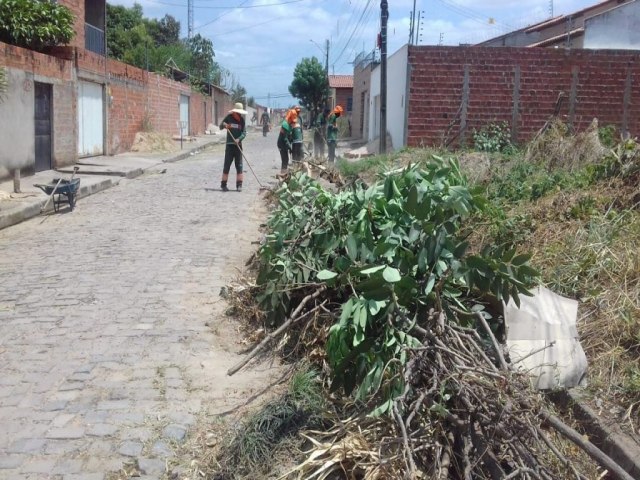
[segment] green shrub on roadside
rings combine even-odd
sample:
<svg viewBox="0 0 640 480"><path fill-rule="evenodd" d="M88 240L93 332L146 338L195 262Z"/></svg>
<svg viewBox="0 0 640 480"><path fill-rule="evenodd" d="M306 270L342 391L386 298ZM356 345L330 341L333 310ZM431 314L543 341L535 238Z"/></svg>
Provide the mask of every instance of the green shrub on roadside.
<svg viewBox="0 0 640 480"><path fill-rule="evenodd" d="M10 44L38 50L50 46L68 44L75 35L73 15L68 8L55 2L26 0L0 0L0 41Z"/></svg>
<svg viewBox="0 0 640 480"><path fill-rule="evenodd" d="M453 308L467 310L464 299L476 295L492 295L499 301L513 299L517 304L519 294L527 294L538 273L529 266L529 254L517 254L515 249L493 244L484 245L479 254L469 254L461 228L466 219L486 206L484 197L469 188L456 160L433 157L430 163L384 174L370 187L357 182L349 189L336 193L329 192L305 175L296 175L278 191L279 206L268 221L269 232L259 254L261 264L256 283L263 288L258 300L272 326L281 323L309 292L325 284L331 300L330 319L334 318L325 347L326 358L331 367L332 387L354 395L357 400L378 405L373 414L385 413L403 388L402 369L407 359L407 349L421 346L412 329L428 321L428 310L432 307L450 316Z"/></svg>
<svg viewBox="0 0 640 480"><path fill-rule="evenodd" d="M496 122L488 125L479 130L474 129L473 134L474 148L479 151L501 153L509 154L514 153L516 149L511 140L511 135L509 127L506 122Z"/></svg>

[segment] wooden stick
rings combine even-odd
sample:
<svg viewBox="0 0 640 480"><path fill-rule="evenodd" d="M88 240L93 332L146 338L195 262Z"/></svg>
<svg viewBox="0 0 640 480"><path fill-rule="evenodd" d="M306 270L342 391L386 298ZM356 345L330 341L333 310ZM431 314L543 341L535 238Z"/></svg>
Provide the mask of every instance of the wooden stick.
<svg viewBox="0 0 640 480"><path fill-rule="evenodd" d="M41 208L41 213L45 210L52 198L61 182L62 182L63 178L60 178L57 183L55 187L52 191L44 205Z"/></svg>
<svg viewBox="0 0 640 480"><path fill-rule="evenodd" d="M487 334L492 342L500 363L502 369L506 371L508 370L508 366L497 341L491 329L483 315L479 312L475 312L475 316L480 322L483 326Z"/></svg>
<svg viewBox="0 0 640 480"><path fill-rule="evenodd" d="M298 317L299 313L310 300L317 298L320 294L326 290L326 285L322 285L318 290L304 298L292 314L281 326L266 337L251 351L251 353L240 362L227 371L227 375L230 376L234 374L242 368L253 358L272 340L285 330L293 323L303 317ZM303 316L305 316L319 308L318 306Z"/></svg>
<svg viewBox="0 0 640 480"><path fill-rule="evenodd" d="M609 472L616 480L633 480L633 477L629 474L619 465L613 460L589 441L585 439L575 430L561 421L559 418L547 411L543 410L541 412L544 419L557 431L587 453L590 457L609 470Z"/></svg>

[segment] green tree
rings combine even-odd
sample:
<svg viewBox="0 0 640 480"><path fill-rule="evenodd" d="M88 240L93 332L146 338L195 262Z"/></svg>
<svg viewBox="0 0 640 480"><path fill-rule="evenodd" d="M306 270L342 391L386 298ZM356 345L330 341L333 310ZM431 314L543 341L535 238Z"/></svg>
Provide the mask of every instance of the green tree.
<svg viewBox="0 0 640 480"><path fill-rule="evenodd" d="M215 54L211 40L203 37L199 34L197 34L187 41L191 54L191 62L189 70L192 76L201 80L208 80L214 64L214 59Z"/></svg>
<svg viewBox="0 0 640 480"><path fill-rule="evenodd" d="M132 8L116 5L115 7L107 2L107 40L108 56L119 60L124 61L126 52L134 47L133 41L136 36L140 37L140 32L132 33L135 28L144 24L142 6L136 2Z"/></svg>
<svg viewBox="0 0 640 480"><path fill-rule="evenodd" d="M245 88L240 84L234 81L231 88L231 94L233 102L242 102L246 107L247 92Z"/></svg>
<svg viewBox="0 0 640 480"><path fill-rule="evenodd" d="M68 44L75 34L73 27L74 17L70 10L66 7L53 2L44 2L29 0L0 0L0 41L10 44L37 50L50 46Z"/></svg>
<svg viewBox="0 0 640 480"><path fill-rule="evenodd" d="M304 58L295 66L293 83L289 86L289 91L291 95L300 100L301 105L313 113L313 119L321 111L329 96L329 87L327 75L322 65L316 57Z"/></svg>
<svg viewBox="0 0 640 480"><path fill-rule="evenodd" d="M180 41L180 22L172 16L167 14L161 20L152 19L147 21L147 31L153 38L156 46L169 45L177 43Z"/></svg>

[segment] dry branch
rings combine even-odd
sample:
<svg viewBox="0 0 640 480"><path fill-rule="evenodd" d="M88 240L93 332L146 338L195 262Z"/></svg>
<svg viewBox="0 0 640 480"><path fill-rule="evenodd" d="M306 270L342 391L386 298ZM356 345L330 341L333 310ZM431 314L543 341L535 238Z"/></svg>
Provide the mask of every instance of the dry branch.
<svg viewBox="0 0 640 480"><path fill-rule="evenodd" d="M270 342L289 328L292 324L296 323L303 318L308 316L313 312L318 310L321 306L317 306L301 315L300 313L308 302L318 297L326 290L326 286L323 285L317 289L314 293L307 295L300 303L289 318L277 329L265 337L243 360L228 370L226 375L230 376L234 374L242 368L267 346Z"/></svg>

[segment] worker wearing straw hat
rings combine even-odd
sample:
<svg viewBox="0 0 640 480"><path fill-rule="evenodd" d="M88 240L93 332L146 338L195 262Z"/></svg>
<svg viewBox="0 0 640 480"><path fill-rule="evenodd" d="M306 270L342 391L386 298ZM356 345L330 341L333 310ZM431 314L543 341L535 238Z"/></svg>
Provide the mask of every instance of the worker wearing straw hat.
<svg viewBox="0 0 640 480"><path fill-rule="evenodd" d="M224 161L223 171L221 183L221 190L225 192L229 190L227 185L230 168L232 163L235 163L236 173L236 187L237 191L241 191L243 182L242 141L246 136L246 129L244 115L248 113L243 108L243 103L235 103L234 108L225 116L220 125L220 129L227 129L227 136Z"/></svg>

